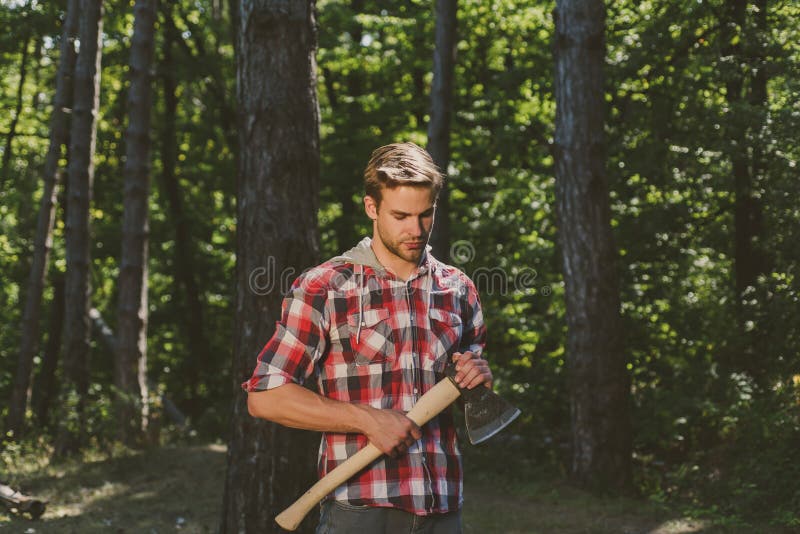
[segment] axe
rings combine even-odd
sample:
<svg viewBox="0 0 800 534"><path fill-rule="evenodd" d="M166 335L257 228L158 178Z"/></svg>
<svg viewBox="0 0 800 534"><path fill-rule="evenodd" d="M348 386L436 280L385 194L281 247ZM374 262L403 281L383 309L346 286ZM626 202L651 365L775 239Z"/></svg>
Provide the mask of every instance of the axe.
<svg viewBox="0 0 800 534"><path fill-rule="evenodd" d="M434 386L420 398L406 416L421 427L436 416L460 397L464 397L465 415L465 423L470 442L476 444L483 442L497 433L518 417L520 411L486 387L478 386L472 389L460 389L455 380L455 367L451 362L446 369L446 377ZM294 531L309 511L319 503L324 497L365 467L384 454L370 442L365 447L329 472L288 508L276 516L275 520L284 529Z"/></svg>
<svg viewBox="0 0 800 534"><path fill-rule="evenodd" d="M21 514L26 512L30 514L33 519L37 519L45 512L47 501L35 498L20 492L7 485L3 482L0 482L0 501L9 509Z"/></svg>

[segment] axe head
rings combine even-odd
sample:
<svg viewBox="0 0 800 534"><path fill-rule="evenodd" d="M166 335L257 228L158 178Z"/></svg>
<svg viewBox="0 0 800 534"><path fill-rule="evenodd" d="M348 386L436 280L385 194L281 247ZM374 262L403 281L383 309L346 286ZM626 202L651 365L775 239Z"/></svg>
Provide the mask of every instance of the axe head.
<svg viewBox="0 0 800 534"><path fill-rule="evenodd" d="M472 389L459 389L464 400L465 412L465 423L468 436L471 444L478 444L488 439L506 427L520 415L520 410L507 402L489 388L482 386L478 386ZM456 372L455 367L452 363L447 366L446 373L448 378L458 387L454 379Z"/></svg>

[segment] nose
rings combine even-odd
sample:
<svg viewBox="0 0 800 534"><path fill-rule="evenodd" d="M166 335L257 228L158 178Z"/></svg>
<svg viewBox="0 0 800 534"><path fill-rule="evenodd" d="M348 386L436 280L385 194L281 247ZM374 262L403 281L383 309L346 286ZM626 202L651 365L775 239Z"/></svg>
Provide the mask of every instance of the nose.
<svg viewBox="0 0 800 534"><path fill-rule="evenodd" d="M416 239L424 237L427 233L426 220L424 217L420 217L413 219L410 235Z"/></svg>

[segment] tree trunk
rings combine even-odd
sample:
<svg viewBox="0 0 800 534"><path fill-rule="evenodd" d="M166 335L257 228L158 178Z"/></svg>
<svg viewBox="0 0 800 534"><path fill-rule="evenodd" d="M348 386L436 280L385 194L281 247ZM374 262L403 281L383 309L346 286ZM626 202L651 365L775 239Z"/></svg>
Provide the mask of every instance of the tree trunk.
<svg viewBox="0 0 800 534"><path fill-rule="evenodd" d="M122 441L130 446L142 442L147 425L148 406L147 379L147 288L149 227L148 206L150 183L150 154L151 74L154 46L154 27L156 15L156 0L137 0L134 8L135 16L130 63L131 83L128 95L129 123L125 138L126 146L124 196L117 331L117 346L114 380L118 392L117 411Z"/></svg>
<svg viewBox="0 0 800 534"><path fill-rule="evenodd" d="M625 367L616 260L610 225L610 208L605 165L603 68L605 52L604 27L605 16L603 1L559 0L555 12L555 82L556 110L555 159L557 206L565 284L568 334L567 344L572 437L572 455L571 476L576 483L590 489L616 492L628 489L631 482L631 429L629 399L629 379Z"/></svg>
<svg viewBox="0 0 800 534"><path fill-rule="evenodd" d="M450 161L450 130L453 102L453 92L457 37L457 0L436 0L436 27L433 80L431 94L431 114L428 126L428 150L437 166L441 169L442 173L447 173ZM431 239L434 256L449 264L450 231L449 189L447 184L440 194L437 204L434 229Z"/></svg>
<svg viewBox="0 0 800 534"><path fill-rule="evenodd" d="M249 416L239 384L252 374L257 355L274 331L275 322L279 319L282 296L278 284L267 294L256 294L249 284L250 276L274 262L277 273L292 269L297 273L316 262L319 243L317 224L319 165L319 112L316 93L316 15L313 1L289 2L263 0L241 0L237 54L240 146L238 183L236 320L233 367L234 391L227 468L220 531L224 533L261 533L281 531L272 518L305 491L314 478L317 434L292 430ZM314 518L309 518L301 527L304 532L312 532Z"/></svg>
<svg viewBox="0 0 800 534"><path fill-rule="evenodd" d="M48 79L46 83L42 79L43 61L45 57L44 44L44 39L41 35L36 41L34 49L34 58L33 83L34 87L40 87L44 84L50 84ZM42 100L41 96L43 93L35 90L31 96L31 107L35 112L39 111L42 104Z"/></svg>
<svg viewBox="0 0 800 534"><path fill-rule="evenodd" d="M766 271L768 253L762 243L764 236L762 207L758 192L759 182L764 172L764 150L763 133L767 112L767 77L764 39L767 28L767 6L764 0L757 3L758 10L753 13L754 22L748 20L748 4L741 0L726 3L728 22L722 39L731 43L723 52L735 58L732 64L738 66L726 81L726 97L731 111L730 152L733 179L734 217L733 243L735 306L741 338L732 354L731 370L744 371L761 383L764 371L758 346L761 328L748 327L748 323L757 320L755 310L747 302L759 299L757 278Z"/></svg>
<svg viewBox="0 0 800 534"><path fill-rule="evenodd" d="M205 85L206 97L214 102L218 114L217 119L223 132L224 137L229 149L233 151L237 149L238 142L235 125L235 115L226 90L226 83L224 74L221 67L221 63L212 55L220 52L216 46L212 54L208 53L204 44L203 27L192 22L191 18L185 13L181 13L181 23L188 28L193 43L198 53L194 58L187 46L187 55L196 63L201 72L206 72L208 81ZM176 30L171 16L167 22ZM177 32L177 38L183 40L182 35ZM181 12L181 4L177 4Z"/></svg>
<svg viewBox="0 0 800 534"><path fill-rule="evenodd" d="M99 105L99 94L102 22L102 0L80 0L80 51L75 68L73 116L70 137L66 234L65 329L64 352L64 377L65 393L63 414L54 453L55 457L62 457L76 451L83 442L85 430L84 411L89 382L90 300L90 207L94 174L94 158L96 139L96 121Z"/></svg>
<svg viewBox="0 0 800 534"><path fill-rule="evenodd" d="M189 410L190 416L197 416L200 412L200 390L201 382L199 370L208 368L211 358L208 342L205 335L204 320L204 312L205 304L198 286L194 266L195 252L188 217L184 210L180 187L176 172L178 156L176 118L178 103L175 73L176 68L172 53L173 44L180 38L177 28L170 22L171 10L165 9L165 15L168 19L165 25L163 57L161 68L161 77L165 101L164 124L161 135L162 173L160 181L164 196L167 201L171 224L175 232L174 276L184 295L183 306L183 324L189 350L194 358L186 358L186 364L181 366L181 376L185 376L190 389Z"/></svg>
<svg viewBox="0 0 800 534"><path fill-rule="evenodd" d="M60 177L58 163L62 153L62 146L69 143L69 109L72 105L73 79L76 57L74 42L78 25L77 0L70 0L65 15L60 52L60 59L56 79L56 85L50 129L50 142L45 161L43 174L44 190L40 202L33 254L22 319L20 348L6 425L6 430L16 436L22 431L33 361L39 336L39 327L43 289L52 242L56 202Z"/></svg>
<svg viewBox="0 0 800 534"><path fill-rule="evenodd" d="M29 51L31 39L29 32L23 40L21 52L20 69L20 76L17 88L15 112L10 124L8 133L2 158L2 167L1 171L2 183L5 184L9 177L10 170L9 170L13 148L13 142L16 135L16 130L23 107L24 88L27 76Z"/></svg>
<svg viewBox="0 0 800 534"><path fill-rule="evenodd" d="M749 117L744 117L749 113L748 105L764 108L766 97L766 72L762 65L749 65L751 59L743 49L749 43L754 50L760 47L748 42L747 2L741 0L726 3L730 23L725 27L732 30L723 33L732 43L725 52L735 58L734 65L740 66L726 82L726 98L734 115L731 150L734 198L734 276L738 303L749 288L755 286L758 275L763 271L756 245L761 233L761 209L754 195L754 174L757 170L756 152L760 152L759 139L762 123L752 126ZM751 70L755 71L755 76L748 75ZM748 77L752 85L747 85ZM763 6L763 15L767 6Z"/></svg>
<svg viewBox="0 0 800 534"><path fill-rule="evenodd" d="M336 200L342 207L342 212L334 227L338 248L343 250L348 248L361 239L355 223L363 214L363 208L362 204L353 200L355 194L363 192L362 177L354 166L354 171L350 178L346 178L345 182L337 184L334 188ZM347 117L358 124L363 124L365 115L363 99L365 87L364 73L358 69L352 69L344 76L347 98L342 101L342 109L338 111L342 116ZM357 52L364 35L364 29L358 17L364 10L364 0L351 0L349 9L352 14L351 27L348 32ZM336 102L336 93L328 92L333 95Z"/></svg>
<svg viewBox="0 0 800 534"><path fill-rule="evenodd" d="M48 337L41 364L33 383L31 399L32 408L38 427L47 426L49 422L49 413L54 394L57 389L55 377L57 368L61 343L64 319L64 275L58 271L53 277L52 282L54 290L54 295L51 307L49 322Z"/></svg>

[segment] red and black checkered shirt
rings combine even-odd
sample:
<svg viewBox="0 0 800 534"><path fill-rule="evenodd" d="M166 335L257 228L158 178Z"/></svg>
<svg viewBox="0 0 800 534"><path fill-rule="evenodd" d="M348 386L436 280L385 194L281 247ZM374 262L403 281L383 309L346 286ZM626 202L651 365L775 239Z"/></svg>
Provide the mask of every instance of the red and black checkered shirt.
<svg viewBox="0 0 800 534"><path fill-rule="evenodd" d="M471 351L481 355L485 342L485 328L477 291L472 281L462 271L442 263L427 253L417 270L406 282L378 267L335 258L299 276L283 301L282 315L275 332L258 357L254 375L242 385L247 392L271 389L290 382L301 383L316 375L319 393L331 399L408 412L419 398L443 378L444 367L454 352ZM462 468L452 415L449 409L423 426L423 437L397 459L384 456L334 491L331 497L350 504L397 508L421 515L459 510L462 502ZM325 432L321 441L318 469L321 477L368 444L364 434Z"/></svg>

